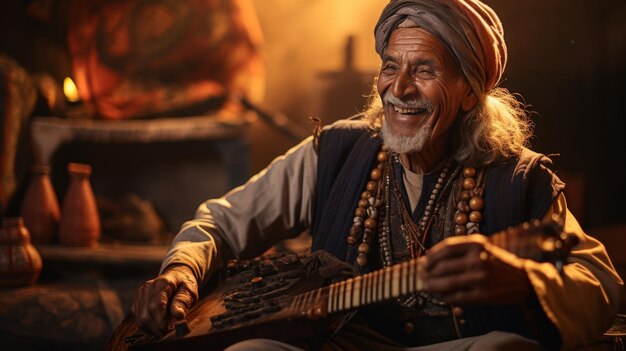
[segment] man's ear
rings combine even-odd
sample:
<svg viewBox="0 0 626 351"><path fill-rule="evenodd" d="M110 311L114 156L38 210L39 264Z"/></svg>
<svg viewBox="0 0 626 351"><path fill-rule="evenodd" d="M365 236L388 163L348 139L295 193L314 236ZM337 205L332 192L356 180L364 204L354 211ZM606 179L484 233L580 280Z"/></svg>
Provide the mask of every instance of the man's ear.
<svg viewBox="0 0 626 351"><path fill-rule="evenodd" d="M468 88L466 93L461 103L461 107L463 111L463 112L467 112L473 109L476 105L478 101L477 97L476 96L471 88Z"/></svg>

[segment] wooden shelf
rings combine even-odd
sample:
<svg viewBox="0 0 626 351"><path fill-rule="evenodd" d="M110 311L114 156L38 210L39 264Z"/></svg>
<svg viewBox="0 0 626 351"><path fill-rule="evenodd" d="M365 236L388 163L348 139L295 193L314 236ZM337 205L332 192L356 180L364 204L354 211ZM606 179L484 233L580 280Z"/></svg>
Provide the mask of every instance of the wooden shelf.
<svg viewBox="0 0 626 351"><path fill-rule="evenodd" d="M242 137L247 125L243 116L228 116L223 113L218 113L214 115L170 118L123 120L116 121L96 119L66 119L54 117L36 117L32 124L32 132L34 144L41 159L41 163L48 164L52 156L59 146L73 140L83 140L102 143L113 142L126 142L145 143L190 140L213 140Z"/></svg>
<svg viewBox="0 0 626 351"><path fill-rule="evenodd" d="M113 244L101 243L96 247L73 247L57 245L38 245L37 247L45 264L50 263L90 264L120 266L160 266L169 246L170 245L143 245Z"/></svg>

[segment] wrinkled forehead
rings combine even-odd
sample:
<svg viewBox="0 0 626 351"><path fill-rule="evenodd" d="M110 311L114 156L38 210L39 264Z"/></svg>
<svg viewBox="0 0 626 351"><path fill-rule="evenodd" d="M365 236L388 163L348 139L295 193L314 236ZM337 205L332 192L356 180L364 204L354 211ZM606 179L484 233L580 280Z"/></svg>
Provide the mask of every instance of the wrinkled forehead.
<svg viewBox="0 0 626 351"><path fill-rule="evenodd" d="M409 27L399 27L394 30L391 35L386 49L382 56L383 61L391 60L398 61L404 56L412 60L427 60L434 64L458 67L457 60L442 41L425 29L418 26L413 26Z"/></svg>
<svg viewBox="0 0 626 351"><path fill-rule="evenodd" d="M446 50L442 42L425 29L418 26L412 27L399 27L394 30L393 31L389 39L387 47L388 49L394 46L403 46L421 48L421 49L430 48L434 50Z"/></svg>

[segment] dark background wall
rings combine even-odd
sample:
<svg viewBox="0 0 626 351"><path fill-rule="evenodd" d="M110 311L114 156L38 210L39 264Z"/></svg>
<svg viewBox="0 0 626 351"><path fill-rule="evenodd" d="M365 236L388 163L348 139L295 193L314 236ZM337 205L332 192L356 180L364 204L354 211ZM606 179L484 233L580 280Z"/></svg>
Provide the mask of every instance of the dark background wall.
<svg viewBox="0 0 626 351"><path fill-rule="evenodd" d="M512 91L520 93L535 112L533 119L536 125L536 137L533 142L534 148L544 153L560 153L561 157L555 157L556 168L566 175L582 176L585 181L583 198L584 214L580 220L588 227L624 222L626 188L622 176L626 170L625 142L626 138L626 115L623 103L626 98L626 2L618 0L588 1L581 0L561 1L548 1L531 0L518 2L502 1L486 1L499 13L504 24L510 58L504 85Z"/></svg>

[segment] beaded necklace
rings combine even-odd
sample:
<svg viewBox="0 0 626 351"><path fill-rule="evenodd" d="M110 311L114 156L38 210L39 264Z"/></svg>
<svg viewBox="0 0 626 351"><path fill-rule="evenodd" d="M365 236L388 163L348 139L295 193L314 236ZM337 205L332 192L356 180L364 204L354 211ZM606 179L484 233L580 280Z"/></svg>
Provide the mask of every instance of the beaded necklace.
<svg viewBox="0 0 626 351"><path fill-rule="evenodd" d="M482 220L482 213L480 212L484 207L484 201L482 197L484 192L481 186L484 174L485 173L480 171L476 180L477 172L475 168L466 167L463 171L464 180L462 184L463 190L461 193L461 198L457 205L455 216L455 235L473 234L479 232L479 224Z"/></svg>
<svg viewBox="0 0 626 351"><path fill-rule="evenodd" d="M362 236L362 242L358 248L357 264L361 267L367 266L368 261L367 257L370 251L372 239L378 226L377 220L380 206L384 203L381 199L382 190L381 183L383 178L383 173L389 172L390 167L385 167L385 164L390 160L386 145L383 145L380 152L378 152L377 157L378 162L375 168L371 171L370 176L371 180L367 183L365 191L362 193L361 198L358 203L350 233L347 239L348 244L355 245Z"/></svg>
<svg viewBox="0 0 626 351"><path fill-rule="evenodd" d="M429 197L428 202L422 216L416 224L403 202L397 177L392 178L391 186L386 190L394 193L389 196L395 196L395 210L400 213L401 217L400 231L405 240L411 258L419 257L427 250L424 244L437 208L436 206L442 195L451 183L449 180L453 179L458 172L454 171L452 177L450 177L451 161L448 161L443 168L436 183L434 188ZM386 228L380 232L380 238L389 243L391 234L390 232L391 228L390 212L387 210L384 222ZM392 256L389 250L390 246L384 246L383 251L384 265L388 266L394 263L388 258ZM395 163L400 164L399 158L394 154ZM387 203L392 203L392 200Z"/></svg>
<svg viewBox="0 0 626 351"><path fill-rule="evenodd" d="M460 168L456 167L451 171L451 164L449 160L442 170L431 194L423 214L418 223L414 222L410 214L402 203L397 180L392 174L392 162L399 162L398 156L390 153L384 144L377 156L377 164L371 172L365 191L361 195L347 241L351 245L356 245L360 238L362 240L358 247L358 254L356 262L361 268L367 267L372 241L378 229L380 233L378 237L384 267L394 264L390 241L391 224L389 220L391 197L395 195L402 218L400 229L404 237L411 258L419 257L426 251L424 244L429 231L433 215L443 207L439 202L442 194L450 189L454 180L459 172ZM483 190L478 185L482 179L482 172L477 172L475 168L465 167L462 172L464 177L461 199L457 205L455 216L455 235L471 234L478 231L478 223L483 219L480 210L485 206L482 198ZM379 218L383 212L385 217L379 225ZM478 181L474 178L480 173Z"/></svg>

